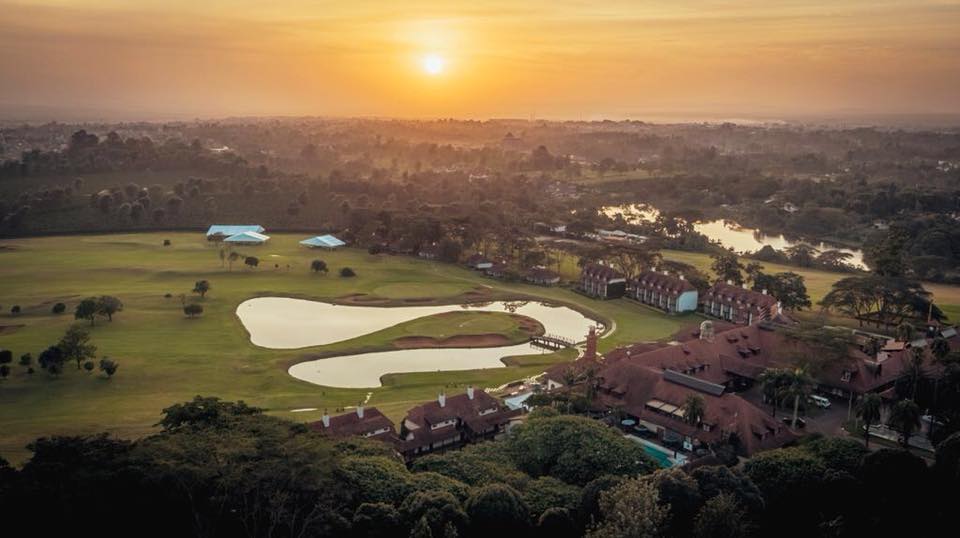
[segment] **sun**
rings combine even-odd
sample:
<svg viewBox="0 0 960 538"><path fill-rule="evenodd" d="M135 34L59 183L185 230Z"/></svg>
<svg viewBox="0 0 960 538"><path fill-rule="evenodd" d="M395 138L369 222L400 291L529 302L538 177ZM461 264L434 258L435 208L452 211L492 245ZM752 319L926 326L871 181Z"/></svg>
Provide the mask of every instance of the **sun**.
<svg viewBox="0 0 960 538"><path fill-rule="evenodd" d="M446 65L446 61L442 56L432 53L424 56L421 60L421 64L424 71L426 73L433 76L441 74L445 69Z"/></svg>

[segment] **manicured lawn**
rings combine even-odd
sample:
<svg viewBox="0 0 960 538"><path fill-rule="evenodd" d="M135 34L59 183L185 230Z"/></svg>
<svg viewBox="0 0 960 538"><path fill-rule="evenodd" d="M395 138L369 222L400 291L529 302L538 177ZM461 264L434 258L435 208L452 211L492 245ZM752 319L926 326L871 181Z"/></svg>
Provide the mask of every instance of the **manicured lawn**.
<svg viewBox="0 0 960 538"><path fill-rule="evenodd" d="M14 361L12 376L0 382L0 455L21 462L24 444L42 435L106 432L132 438L150 431L160 418L160 409L198 394L243 400L294 420L315 420L319 413L290 413L299 408L337 409L366 399L397 417L412 403L434 398L441 389L460 390L468 384L489 388L544 371L547 365L572 358L572 352L528 356L513 360L507 368L457 372L386 375L383 387L372 391L321 387L291 378L285 367L311 354L388 345L393 338L405 335L445 337L452 333L475 334L494 332L516 337L516 325L499 316L416 320L358 342L296 350L269 350L253 346L234 312L239 303L253 296L280 295L320 299L336 299L360 293L393 300L430 298L437 303L535 297L569 305L617 328L600 342L603 350L625 343L665 338L687 324L698 323L698 317L669 317L626 300L596 301L566 290L500 282L456 266L407 257L371 256L359 249L345 249L332 253L305 250L297 244L300 234L276 234L266 246L240 248L241 252L259 257L260 265L254 271L236 263L231 271L222 266L215 247L207 243L199 233L160 233L64 236L0 241L0 331L0 348L11 349L17 358L28 351L34 355L56 342L73 320L72 309L82 297L107 294L119 297L126 306L112 322L100 321L90 330L100 358L107 355L120 363L119 372L110 380L68 367L58 379L41 372L30 375ZM205 314L193 320L183 316L181 298L203 304ZM190 293L196 279L209 279L212 289L204 300ZM326 261L331 271L326 275L311 274L308 263L317 257ZM67 314L51 315L51 306L60 300L68 305ZM346 265L359 275L353 279L335 276ZM11 305L21 305L22 313L15 317L8 314ZM165 238L173 245L161 246Z"/></svg>

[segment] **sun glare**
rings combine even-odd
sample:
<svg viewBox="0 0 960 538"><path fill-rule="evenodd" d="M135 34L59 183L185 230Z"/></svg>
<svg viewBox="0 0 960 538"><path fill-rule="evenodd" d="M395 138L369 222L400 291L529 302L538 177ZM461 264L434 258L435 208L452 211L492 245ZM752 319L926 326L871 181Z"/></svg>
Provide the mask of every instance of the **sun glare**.
<svg viewBox="0 0 960 538"><path fill-rule="evenodd" d="M425 72L430 75L439 75L445 70L446 62L444 58L436 54L428 54L423 57L421 61L422 67Z"/></svg>

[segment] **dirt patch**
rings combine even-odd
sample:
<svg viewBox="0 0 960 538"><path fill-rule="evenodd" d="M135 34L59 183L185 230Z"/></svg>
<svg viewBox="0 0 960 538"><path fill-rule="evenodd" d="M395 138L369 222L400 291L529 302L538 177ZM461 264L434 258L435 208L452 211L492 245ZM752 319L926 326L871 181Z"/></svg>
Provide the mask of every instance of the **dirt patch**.
<svg viewBox="0 0 960 538"><path fill-rule="evenodd" d="M479 334L475 335L460 335L443 338L424 337L416 336L402 337L394 340L393 344L396 348L403 349L428 348L465 348L498 347L512 344L509 338L500 334Z"/></svg>
<svg viewBox="0 0 960 538"><path fill-rule="evenodd" d="M403 299L404 304L405 303L426 303L434 301L435 299L429 297L426 297L422 298L409 298Z"/></svg>
<svg viewBox="0 0 960 538"><path fill-rule="evenodd" d="M5 334L9 334L15 332L26 325L20 324L16 325L0 325L0 335Z"/></svg>

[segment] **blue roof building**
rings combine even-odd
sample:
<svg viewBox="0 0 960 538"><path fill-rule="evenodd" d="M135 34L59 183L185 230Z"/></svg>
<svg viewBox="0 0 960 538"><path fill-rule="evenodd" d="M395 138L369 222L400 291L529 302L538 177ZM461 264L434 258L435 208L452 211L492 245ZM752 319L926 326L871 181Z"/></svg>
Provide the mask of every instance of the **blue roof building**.
<svg viewBox="0 0 960 538"><path fill-rule="evenodd" d="M266 229L259 225L211 225L206 234L208 238L215 235L228 237L247 232L252 232L262 234Z"/></svg>
<svg viewBox="0 0 960 538"><path fill-rule="evenodd" d="M308 247L315 248L335 249L346 245L346 243L332 235L327 234L322 236L316 236L299 242L300 244Z"/></svg>

